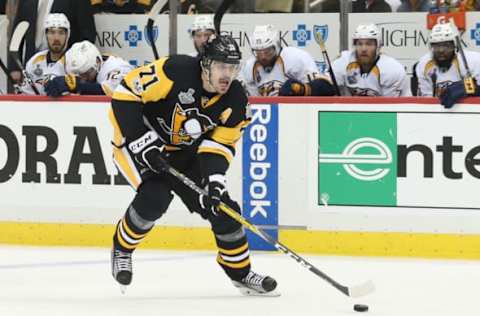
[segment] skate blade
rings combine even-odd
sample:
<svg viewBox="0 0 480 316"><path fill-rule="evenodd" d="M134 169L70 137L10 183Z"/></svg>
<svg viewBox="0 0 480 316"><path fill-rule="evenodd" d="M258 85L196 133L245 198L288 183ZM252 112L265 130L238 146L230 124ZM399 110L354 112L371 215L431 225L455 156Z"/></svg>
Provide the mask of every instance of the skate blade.
<svg viewBox="0 0 480 316"><path fill-rule="evenodd" d="M126 292L127 286L125 285L121 285L119 286L120 288L121 294L123 294L123 296Z"/></svg>
<svg viewBox="0 0 480 316"><path fill-rule="evenodd" d="M276 290L273 290L269 292L264 293L260 292L244 287L238 287L238 289L242 295L247 296L251 296L270 297L277 297L281 295L281 293Z"/></svg>

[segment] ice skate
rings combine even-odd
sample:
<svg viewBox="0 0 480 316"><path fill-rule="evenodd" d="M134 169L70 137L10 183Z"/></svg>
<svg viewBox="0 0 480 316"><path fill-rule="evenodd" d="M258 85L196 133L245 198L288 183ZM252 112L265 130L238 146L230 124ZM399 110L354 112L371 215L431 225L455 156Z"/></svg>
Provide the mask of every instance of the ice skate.
<svg viewBox="0 0 480 316"><path fill-rule="evenodd" d="M258 274L252 271L251 271L240 281L236 281L232 280L235 287L237 287L242 294L248 296L280 296L279 292L275 290L277 286L276 280L271 277Z"/></svg>
<svg viewBox="0 0 480 316"><path fill-rule="evenodd" d="M123 295L126 290L126 286L130 285L132 278L132 253L124 252L116 249L112 249L111 256L112 271L112 275L116 281L120 284L120 289Z"/></svg>

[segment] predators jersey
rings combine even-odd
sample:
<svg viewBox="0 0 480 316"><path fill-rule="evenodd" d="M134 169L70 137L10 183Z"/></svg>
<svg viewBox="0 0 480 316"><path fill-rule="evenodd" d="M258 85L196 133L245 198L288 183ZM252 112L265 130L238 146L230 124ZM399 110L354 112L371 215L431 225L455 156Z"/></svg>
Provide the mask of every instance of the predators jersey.
<svg viewBox="0 0 480 316"><path fill-rule="evenodd" d="M331 64L338 84L343 91L342 95L363 96L408 96L410 93L408 87L408 83L406 73L403 66L395 59L386 55L380 54L375 64L369 73L362 73L360 65L356 60L356 55L354 51L343 51L340 57Z"/></svg>
<svg viewBox="0 0 480 316"><path fill-rule="evenodd" d="M225 159L226 167L224 173L235 153L235 144L241 136L242 129L249 123L249 116L247 110L248 100L240 83L235 79L226 94L222 95L208 93L202 88L201 69L198 59L185 55L175 55L168 57L162 58L152 63L136 69L127 74L113 94L111 119L116 131L114 142L117 147L134 140L150 130L154 130L165 145L169 151L186 150L192 150L198 153L209 153ZM189 130L185 124L191 119L196 119L200 124L200 129L196 131Z"/></svg>
<svg viewBox="0 0 480 316"><path fill-rule="evenodd" d="M433 96L433 86L436 86L435 96L440 96L446 88L451 84L464 79L461 79L466 76L466 70L463 62L458 53L454 58L450 66L448 69L443 69L438 66L433 59L431 53L428 53L421 57L416 68L416 72L418 80L418 92L420 96ZM465 56L473 77L477 83L480 82L480 53L466 50L464 50Z"/></svg>
<svg viewBox="0 0 480 316"><path fill-rule="evenodd" d="M121 58L114 56L102 56L103 62L96 79L98 84L102 85L102 88L106 95L111 96L116 88L120 83L125 75L133 69L133 66Z"/></svg>
<svg viewBox="0 0 480 316"><path fill-rule="evenodd" d="M248 59L241 71L239 78L243 83L249 95L256 96L276 96L284 82L289 78L298 80L305 83L320 77L319 71L313 59L307 51L294 47L284 47L281 51L272 68L267 71L261 64L257 62L255 56Z"/></svg>
<svg viewBox="0 0 480 316"><path fill-rule="evenodd" d="M52 61L50 57L49 50L45 50L37 53L27 62L25 69L30 76L36 87L41 95L45 95L44 84L53 77L65 75L65 62L63 57L57 61ZM26 94L33 95L35 94L33 90L30 85L25 82L20 86L20 90L22 94Z"/></svg>

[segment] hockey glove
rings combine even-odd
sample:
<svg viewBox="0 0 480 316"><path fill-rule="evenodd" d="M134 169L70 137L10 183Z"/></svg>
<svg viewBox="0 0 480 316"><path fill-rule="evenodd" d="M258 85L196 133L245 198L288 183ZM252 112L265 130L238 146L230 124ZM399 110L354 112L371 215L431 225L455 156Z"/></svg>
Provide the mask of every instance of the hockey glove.
<svg viewBox="0 0 480 316"><path fill-rule="evenodd" d="M149 131L143 135L139 138L129 143L128 146L129 149L134 155L135 160L141 165L151 170L156 173L159 173L168 169L169 165L165 159L164 146L154 131Z"/></svg>
<svg viewBox="0 0 480 316"><path fill-rule="evenodd" d="M441 102L440 102L444 107L448 109L451 108L463 98L467 97L469 95L475 95L478 94L474 91L476 90L476 86L474 83L475 88L473 88L474 93L467 94L466 90L465 89L465 83L462 81L458 81L448 86L442 94L440 98Z"/></svg>
<svg viewBox="0 0 480 316"><path fill-rule="evenodd" d="M53 97L57 97L68 94L68 93L76 91L76 86L77 78L72 75L67 75L65 76L58 76L46 82L45 87L46 94Z"/></svg>
<svg viewBox="0 0 480 316"><path fill-rule="evenodd" d="M209 180L207 187L208 196L202 195L200 197L200 205L202 206L203 210L212 215L217 216L218 214L218 207L223 199L227 195L226 184L226 179L224 175L220 174L214 174L209 176Z"/></svg>
<svg viewBox="0 0 480 316"><path fill-rule="evenodd" d="M279 96L301 96L308 95L310 94L305 91L310 88L305 84L295 79L288 79L282 86L279 91Z"/></svg>

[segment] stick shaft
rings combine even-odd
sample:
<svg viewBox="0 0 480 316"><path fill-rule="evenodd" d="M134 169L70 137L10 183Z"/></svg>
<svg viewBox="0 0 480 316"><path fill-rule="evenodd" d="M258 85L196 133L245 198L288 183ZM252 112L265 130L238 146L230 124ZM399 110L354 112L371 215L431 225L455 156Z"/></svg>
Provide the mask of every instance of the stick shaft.
<svg viewBox="0 0 480 316"><path fill-rule="evenodd" d="M316 267L281 243L277 241L269 235L261 230L251 223L241 215L236 212L223 202L220 205L220 209L225 213L257 235L280 251L292 258L302 266L329 283L335 288L347 296L353 296L350 288L339 283ZM207 191L199 187L196 183L169 165L167 172L174 176L194 191L201 195L208 195ZM366 295L371 291L365 291L360 295Z"/></svg>

